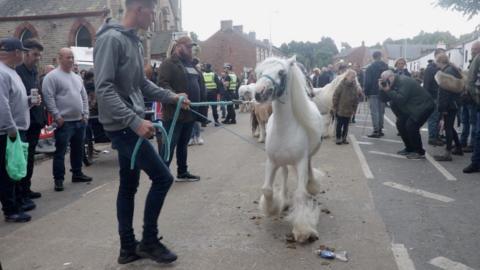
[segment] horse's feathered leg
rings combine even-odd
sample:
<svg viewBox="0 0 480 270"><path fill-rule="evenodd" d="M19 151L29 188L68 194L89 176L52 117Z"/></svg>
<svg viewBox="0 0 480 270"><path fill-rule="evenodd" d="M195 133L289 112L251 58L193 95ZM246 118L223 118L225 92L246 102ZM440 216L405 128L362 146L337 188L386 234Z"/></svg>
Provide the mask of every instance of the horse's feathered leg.
<svg viewBox="0 0 480 270"><path fill-rule="evenodd" d="M296 241L302 243L312 240L318 239L318 233L316 229L318 223L319 213L317 204L307 193L308 171L309 162L307 156L298 163L296 167L298 178L297 188L294 195L293 202L293 210L289 216L289 218L293 224L293 234Z"/></svg>
<svg viewBox="0 0 480 270"><path fill-rule="evenodd" d="M278 197L275 201L274 194L273 185L275 178L276 171L278 170L278 166L274 165L267 157L266 168L265 181L262 190L263 194L260 200L260 207L263 212L268 215L274 215L279 213L280 207L278 200Z"/></svg>
<svg viewBox="0 0 480 270"><path fill-rule="evenodd" d="M289 208L290 204L288 201L288 188L287 184L288 178L288 167L286 166L284 166L280 169L282 169L282 173L283 179L280 191L281 199L281 207L283 211L287 210Z"/></svg>
<svg viewBox="0 0 480 270"><path fill-rule="evenodd" d="M308 179L307 190L309 194L314 196L318 194L320 191L320 184L321 172L313 168L311 158L309 159L308 172L309 176Z"/></svg>

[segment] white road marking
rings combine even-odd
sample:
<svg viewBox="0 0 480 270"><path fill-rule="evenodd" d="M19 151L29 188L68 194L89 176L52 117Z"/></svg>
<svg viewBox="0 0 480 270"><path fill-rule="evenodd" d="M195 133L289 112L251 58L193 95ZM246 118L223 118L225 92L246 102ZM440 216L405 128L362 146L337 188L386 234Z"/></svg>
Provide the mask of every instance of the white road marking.
<svg viewBox="0 0 480 270"><path fill-rule="evenodd" d="M363 145L372 145L375 143L369 142L358 141L358 144Z"/></svg>
<svg viewBox="0 0 480 270"><path fill-rule="evenodd" d="M377 155L379 155L391 157L402 159L406 159L406 157L401 155L388 153L376 151L369 151L369 153Z"/></svg>
<svg viewBox="0 0 480 270"><path fill-rule="evenodd" d="M374 128L370 126L366 126L364 125L365 126L359 125L355 125L355 127L365 129L372 129Z"/></svg>
<svg viewBox="0 0 480 270"><path fill-rule="evenodd" d="M106 183L102 185L92 189L92 190L89 191L82 195L82 197L84 197L89 194L94 192L106 186L108 183Z"/></svg>
<svg viewBox="0 0 480 270"><path fill-rule="evenodd" d="M352 133L351 135L349 135L351 141L355 152L359 160L363 171L366 178L369 179L374 179L373 173L372 173L364 155L360 148L360 147L356 138Z"/></svg>
<svg viewBox="0 0 480 270"><path fill-rule="evenodd" d="M430 264L442 269L449 270L475 270L463 264L453 261L449 260L448 258L442 257L438 257L429 261Z"/></svg>
<svg viewBox="0 0 480 270"><path fill-rule="evenodd" d="M384 115L384 118L391 126L396 128L396 124L386 115Z"/></svg>
<svg viewBox="0 0 480 270"><path fill-rule="evenodd" d="M430 154L426 153L425 154L426 158L439 172L443 174L445 178L449 181L457 181L457 178L448 172L448 170L444 167L431 156Z"/></svg>
<svg viewBox="0 0 480 270"><path fill-rule="evenodd" d="M399 140L386 139L380 138L369 138L368 136L364 136L363 138L375 140L387 142L396 143L402 144L403 142Z"/></svg>
<svg viewBox="0 0 480 270"><path fill-rule="evenodd" d="M455 201L454 199L441 195L422 190L399 184L391 182L384 182L383 185L397 189L403 191L421 196L426 198L433 199L443 202L448 203Z"/></svg>
<svg viewBox="0 0 480 270"><path fill-rule="evenodd" d="M399 270L415 270L415 267L412 260L410 258L407 250L403 244L396 244L392 243L392 252L393 252L396 263Z"/></svg>

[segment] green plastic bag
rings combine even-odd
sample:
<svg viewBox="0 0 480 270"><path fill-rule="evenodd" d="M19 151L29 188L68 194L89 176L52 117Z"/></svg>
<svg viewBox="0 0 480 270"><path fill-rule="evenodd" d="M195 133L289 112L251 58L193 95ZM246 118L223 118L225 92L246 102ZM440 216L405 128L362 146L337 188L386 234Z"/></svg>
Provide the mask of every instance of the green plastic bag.
<svg viewBox="0 0 480 270"><path fill-rule="evenodd" d="M28 143L22 142L19 132L17 132L17 136L14 142L8 137L7 141L6 154L6 169L7 173L11 179L15 181L19 181L26 176L27 172Z"/></svg>

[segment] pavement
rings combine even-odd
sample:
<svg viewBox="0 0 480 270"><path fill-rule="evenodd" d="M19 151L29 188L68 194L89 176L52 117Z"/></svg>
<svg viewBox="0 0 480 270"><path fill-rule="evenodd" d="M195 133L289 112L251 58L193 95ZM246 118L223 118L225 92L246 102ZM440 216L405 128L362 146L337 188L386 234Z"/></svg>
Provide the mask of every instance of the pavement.
<svg viewBox="0 0 480 270"><path fill-rule="evenodd" d="M96 146L106 151L97 158L94 165L85 169L85 173L94 177L92 184L74 184L67 181L64 192L54 193L51 175L51 160L43 161L36 165L33 189L42 192L43 197L36 201L38 208L31 212L33 221L23 224L7 224L0 220L0 260L4 270L59 269L109 269L160 269L164 268L197 270L224 269L356 269L363 270L460 269L480 269L480 260L477 228L479 223L477 175L465 176L458 171L466 164L467 156L445 165L443 173L428 161L411 161L371 152L395 153L400 147L394 129L386 123L388 139L393 142L367 139L362 137L371 131L362 124L351 125L351 145L336 146L332 139L326 139L314 160L314 166L326 173L321 182L323 191L318 198L322 209L318 229L321 239L305 246L288 243L286 239L292 228L282 217L266 218L257 208L264 177L265 154L251 136L248 114L240 114L236 125L227 128L245 137L251 144L222 129L208 126L203 134L206 144L189 148L189 171L202 176L202 180L194 183L175 183L168 194L159 222L159 229L165 243L180 256L178 261L168 266L160 265L148 260L142 260L123 266L116 263L120 244L116 230L115 202L118 185L118 170L115 152L107 145ZM136 200L135 225L137 238L141 235L142 213L150 181L143 173ZM321 244L348 252L349 262L324 260L313 253ZM447 180L445 171L450 172L457 181ZM289 184L291 191L296 183L291 173ZM358 120L368 121L366 117L359 115Z"/></svg>

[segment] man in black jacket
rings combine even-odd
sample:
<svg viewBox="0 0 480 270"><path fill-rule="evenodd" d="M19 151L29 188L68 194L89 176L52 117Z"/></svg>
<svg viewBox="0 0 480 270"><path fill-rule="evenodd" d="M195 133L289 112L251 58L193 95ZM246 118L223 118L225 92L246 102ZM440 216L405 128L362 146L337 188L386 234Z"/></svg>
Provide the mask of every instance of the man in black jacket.
<svg viewBox="0 0 480 270"><path fill-rule="evenodd" d="M423 82L423 86L430 94L436 103L438 96L439 87L434 78L439 69L433 60L429 60L429 63L425 71ZM428 120L428 133L429 137L428 144L435 146L442 146L445 144L439 138L439 128L440 114L436 108ZM441 53L445 53L444 49L439 48L435 50L434 55L436 57ZM438 104L435 105L438 106Z"/></svg>
<svg viewBox="0 0 480 270"><path fill-rule="evenodd" d="M379 90L378 81L382 73L383 72L388 69L388 65L382 61L382 55L380 51L375 51L373 55L374 62L367 68L365 75L365 93L368 98L373 127L373 133L367 136L373 138L379 138L385 135L382 132L384 121L385 104L380 98L380 94Z"/></svg>
<svg viewBox="0 0 480 270"><path fill-rule="evenodd" d="M35 149L38 143L41 130L46 124L46 115L45 106L31 106L30 113L31 124L26 134L26 139L29 144L28 153L27 173L26 177L21 180L17 187L16 193L17 197L21 204L24 211L32 210L35 206L32 199L41 198L41 193L31 191L31 179L33 174ZM16 67L16 71L22 80L27 92L27 96L31 96L31 89L39 89L37 66L41 58L44 47L37 41L33 39L29 39L23 42L25 48L30 49L25 54L24 60L22 64Z"/></svg>
<svg viewBox="0 0 480 270"><path fill-rule="evenodd" d="M393 71L388 70L381 73L381 82L379 83L381 90L385 92L392 104L398 109L396 113L397 119L396 125L398 130L405 145L405 148L397 153L403 155L410 159L425 159L425 151L423 148L420 132L420 128L427 120L434 109L434 102L430 95L413 79L409 77L395 75Z"/></svg>

